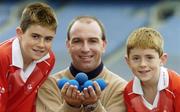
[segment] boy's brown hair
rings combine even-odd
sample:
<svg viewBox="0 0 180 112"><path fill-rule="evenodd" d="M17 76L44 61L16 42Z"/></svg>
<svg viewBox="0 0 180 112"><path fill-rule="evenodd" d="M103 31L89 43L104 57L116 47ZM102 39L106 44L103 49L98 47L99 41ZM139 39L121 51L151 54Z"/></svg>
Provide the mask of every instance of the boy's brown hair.
<svg viewBox="0 0 180 112"><path fill-rule="evenodd" d="M158 52L159 56L162 56L163 52L164 41L163 38L159 32L152 28L142 27L143 28L139 28L131 33L127 40L126 44L126 48L127 56L129 56L130 50L134 48L139 48L146 49L148 48L156 50Z"/></svg>
<svg viewBox="0 0 180 112"><path fill-rule="evenodd" d="M20 24L20 26L23 32L27 32L25 31L32 25L38 25L47 27L52 30L56 32L57 26L57 18L53 9L48 5L46 3L36 2L37 3L28 4L30 5L26 6L22 13Z"/></svg>

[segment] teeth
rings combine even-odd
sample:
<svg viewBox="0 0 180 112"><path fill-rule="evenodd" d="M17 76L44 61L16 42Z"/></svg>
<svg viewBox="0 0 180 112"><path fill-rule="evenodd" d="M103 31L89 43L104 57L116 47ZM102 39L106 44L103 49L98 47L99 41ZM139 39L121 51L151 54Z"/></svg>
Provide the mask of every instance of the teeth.
<svg viewBox="0 0 180 112"><path fill-rule="evenodd" d="M43 50L34 50L37 52L43 52Z"/></svg>
<svg viewBox="0 0 180 112"><path fill-rule="evenodd" d="M43 53L45 51L39 50L33 50L38 53Z"/></svg>
<svg viewBox="0 0 180 112"><path fill-rule="evenodd" d="M83 58L88 58L92 56L79 56Z"/></svg>
<svg viewBox="0 0 180 112"><path fill-rule="evenodd" d="M89 57L80 57L83 59L87 59L91 57Z"/></svg>
<svg viewBox="0 0 180 112"><path fill-rule="evenodd" d="M147 73L149 71L138 71L141 73Z"/></svg>

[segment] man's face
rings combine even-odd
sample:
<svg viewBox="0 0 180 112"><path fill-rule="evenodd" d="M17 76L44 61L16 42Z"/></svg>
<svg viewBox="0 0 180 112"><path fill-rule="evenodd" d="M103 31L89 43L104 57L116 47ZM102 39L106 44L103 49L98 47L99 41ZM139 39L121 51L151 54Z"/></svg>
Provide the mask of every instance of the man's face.
<svg viewBox="0 0 180 112"><path fill-rule="evenodd" d="M103 53L104 53L106 45L106 41L103 41L102 38L102 33L100 28L98 24L94 21L92 21L89 23L84 22L76 21L72 27L70 31L70 40L68 40L66 44L72 59L72 63L75 67L77 69L82 71L87 72L94 70L101 62L101 58Z"/></svg>
<svg viewBox="0 0 180 112"><path fill-rule="evenodd" d="M24 32L20 29L22 28L17 28L16 30L18 37L20 41L21 51L23 56L23 60L29 62L36 60L38 60L47 54L51 48L52 44L52 41L55 35L55 31L53 31L47 28L48 27L43 27L39 25L32 25Z"/></svg>

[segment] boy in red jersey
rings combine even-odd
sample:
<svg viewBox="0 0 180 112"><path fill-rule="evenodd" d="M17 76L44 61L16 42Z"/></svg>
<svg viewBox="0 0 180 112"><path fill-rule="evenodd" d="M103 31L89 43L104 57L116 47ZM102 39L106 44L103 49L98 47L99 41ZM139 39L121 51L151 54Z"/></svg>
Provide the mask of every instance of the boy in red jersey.
<svg viewBox="0 0 180 112"><path fill-rule="evenodd" d="M52 8L48 5L44 3L34 3L30 4L24 9L21 17L20 26L16 28L16 34L17 34L14 38L7 40L4 42L0 43L0 112L35 112L35 101L37 93L37 90L45 80L52 69L54 65L55 59L54 55L51 50L52 42L53 38L55 37L57 25L57 21L56 16Z"/></svg>
<svg viewBox="0 0 180 112"><path fill-rule="evenodd" d="M164 67L162 66L166 63L167 59L167 54L163 52L163 43L164 45L163 39L159 32L154 29L150 28L146 28L144 27L138 29L131 34L128 39L126 49L127 47L127 52L126 61L135 76L133 80L129 82L125 89L124 95L126 107L127 107L128 112L178 112L180 105L180 76L175 72Z"/></svg>

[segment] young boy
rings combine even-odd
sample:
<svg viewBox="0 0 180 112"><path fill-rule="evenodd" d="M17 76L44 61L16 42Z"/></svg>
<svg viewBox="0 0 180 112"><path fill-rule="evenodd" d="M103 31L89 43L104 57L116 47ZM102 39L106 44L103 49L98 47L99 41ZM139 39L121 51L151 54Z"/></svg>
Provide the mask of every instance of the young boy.
<svg viewBox="0 0 180 112"><path fill-rule="evenodd" d="M55 59L54 55L51 50L52 41L55 36L57 25L57 20L54 12L52 8L48 5L44 3L34 3L27 6L23 11L20 23L20 27L16 27L16 36L4 42L0 43L0 112L35 112L35 101L37 93L37 90L45 80L52 69L54 65Z"/></svg>
<svg viewBox="0 0 180 112"><path fill-rule="evenodd" d="M126 61L135 76L133 80L129 82L125 89L124 95L126 107L127 107L128 112L178 112L180 105L180 76L175 72L164 67L163 66L165 63L167 59L167 54L163 52L163 39L159 32L151 28L144 28L144 27L138 29L132 33L129 37L127 41L127 52Z"/></svg>

